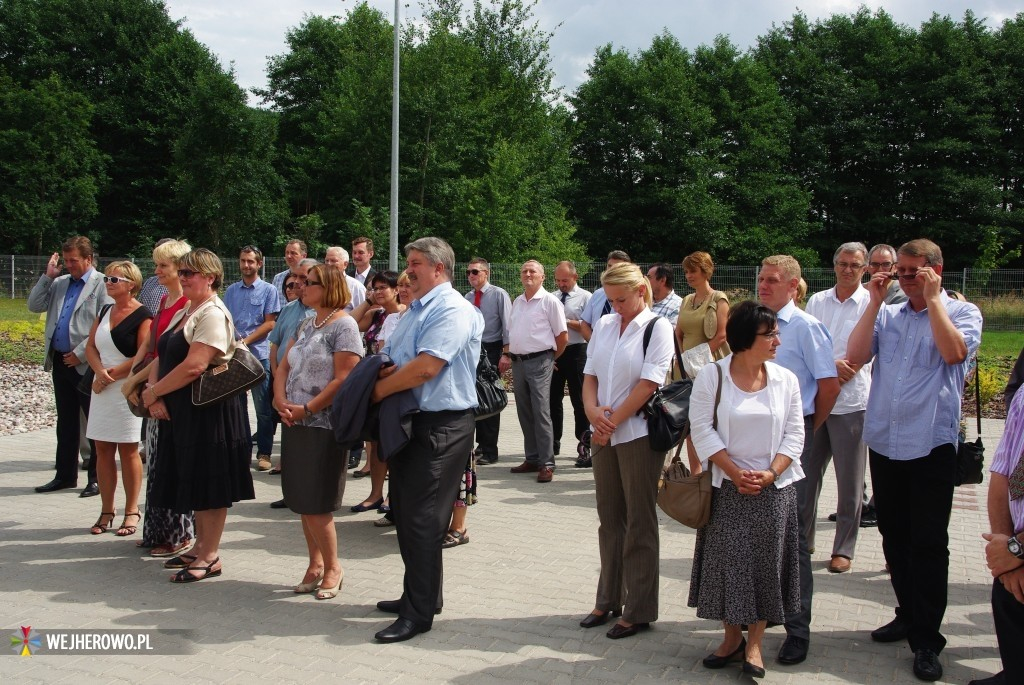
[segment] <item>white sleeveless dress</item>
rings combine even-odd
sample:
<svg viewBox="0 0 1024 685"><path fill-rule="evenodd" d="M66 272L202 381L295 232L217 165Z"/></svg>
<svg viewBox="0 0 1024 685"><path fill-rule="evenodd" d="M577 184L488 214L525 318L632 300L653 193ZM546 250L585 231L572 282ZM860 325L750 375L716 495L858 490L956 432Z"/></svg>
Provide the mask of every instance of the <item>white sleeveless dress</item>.
<svg viewBox="0 0 1024 685"><path fill-rule="evenodd" d="M141 435L142 419L134 416L128 409L126 401L120 390L125 378L114 382L103 389L102 393L92 392L86 435L90 439L118 443L138 442ZM109 310L100 321L95 336L96 344L104 368L109 368L119 365L128 359L116 348L110 333Z"/></svg>

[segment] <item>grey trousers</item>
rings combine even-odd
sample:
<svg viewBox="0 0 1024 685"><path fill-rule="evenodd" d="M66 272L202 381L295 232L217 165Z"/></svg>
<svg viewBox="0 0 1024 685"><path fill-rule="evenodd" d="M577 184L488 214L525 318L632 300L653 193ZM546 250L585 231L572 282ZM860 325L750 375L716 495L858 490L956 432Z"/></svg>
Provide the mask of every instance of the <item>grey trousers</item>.
<svg viewBox="0 0 1024 685"><path fill-rule="evenodd" d="M808 496L800 502L800 517L802 533L806 538L810 549L814 549L818 503L825 475L830 461L833 465L838 488L838 501L836 531L831 555L853 559L856 545L863 502L863 487L867 461L867 449L862 439L865 410L841 415L832 414L815 434L810 455L803 463L807 484Z"/></svg>
<svg viewBox="0 0 1024 685"><path fill-rule="evenodd" d="M553 428L550 411L550 392L552 377L554 353L548 352L537 357L512 362L513 382L517 413L524 436L525 458L527 462L536 463L543 467L554 468L554 443Z"/></svg>
<svg viewBox="0 0 1024 685"><path fill-rule="evenodd" d="M624 608L623 618L630 623L654 622L658 617L659 571L659 531L656 502L658 482L666 454L650 450L646 436L616 446L595 447L593 454L593 473L596 490L596 501L600 524L598 533L601 564L595 607L602 612Z"/></svg>
<svg viewBox="0 0 1024 685"><path fill-rule="evenodd" d="M800 529L799 542L799 561L801 610L793 615L786 614L785 628L788 636L810 640L811 607L813 592L813 580L810 550L804 531L805 527L803 518L804 502L812 495L807 486L807 477L795 482L797 495L798 515ZM802 466L808 463L813 441L813 415L807 415L805 419L805 439L800 461Z"/></svg>

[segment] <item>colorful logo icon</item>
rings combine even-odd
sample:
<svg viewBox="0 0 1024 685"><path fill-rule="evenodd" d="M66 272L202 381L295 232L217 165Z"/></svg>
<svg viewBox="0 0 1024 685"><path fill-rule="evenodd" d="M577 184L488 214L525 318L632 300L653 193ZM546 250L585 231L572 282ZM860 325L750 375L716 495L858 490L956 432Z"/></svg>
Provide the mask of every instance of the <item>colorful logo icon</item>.
<svg viewBox="0 0 1024 685"><path fill-rule="evenodd" d="M22 626L19 631L15 631L11 637L12 652L21 656L32 656L32 651L41 649L42 646L40 636L29 626Z"/></svg>

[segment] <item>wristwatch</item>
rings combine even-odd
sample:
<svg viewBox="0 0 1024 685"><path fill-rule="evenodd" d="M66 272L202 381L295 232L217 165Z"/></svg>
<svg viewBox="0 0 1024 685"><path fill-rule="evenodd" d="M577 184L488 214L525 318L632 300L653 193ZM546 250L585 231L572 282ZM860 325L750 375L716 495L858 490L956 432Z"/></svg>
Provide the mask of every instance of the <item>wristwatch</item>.
<svg viewBox="0 0 1024 685"><path fill-rule="evenodd" d="M1014 536L1009 538L1007 543L1008 551L1016 557L1020 559L1024 559L1024 547L1020 541Z"/></svg>

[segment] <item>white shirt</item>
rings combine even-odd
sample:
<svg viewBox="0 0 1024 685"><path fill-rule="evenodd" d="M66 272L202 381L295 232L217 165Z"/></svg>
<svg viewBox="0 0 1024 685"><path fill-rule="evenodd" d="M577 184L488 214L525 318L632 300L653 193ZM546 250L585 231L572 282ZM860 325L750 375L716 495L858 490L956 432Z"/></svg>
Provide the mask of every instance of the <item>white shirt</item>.
<svg viewBox="0 0 1024 685"><path fill-rule="evenodd" d="M743 404L756 394L743 392L732 382L731 369L732 355L702 368L694 381L689 410L692 442L704 469L708 468L709 457L724 449L739 467L754 470L767 470L776 454L782 454L794 460L780 475L774 486L782 488L805 477L799 462L804 442L804 420L798 379L792 372L772 362L765 362L767 373L767 405L770 417L770 439L763 439L760 458L750 453L751 439L757 440L765 436L755 436L757 419L753 430L742 410ZM718 411L718 429L714 430L712 413L718 382L716 364L721 367L723 374L723 385ZM720 487L726 477L722 468L712 468L713 487ZM743 452L740 458L732 456L734 451Z"/></svg>
<svg viewBox="0 0 1024 685"><path fill-rule="evenodd" d="M364 271L360 272L356 271L354 278L359 281L365 288L367 274L368 274L372 267L369 264Z"/></svg>
<svg viewBox="0 0 1024 685"><path fill-rule="evenodd" d="M583 311L591 297L591 293L575 285L568 293L563 293L559 290L552 293L563 305L564 312L567 320L581 320ZM568 345L585 343L588 341L577 331L570 328L568 331ZM563 301L563 294L565 297Z"/></svg>
<svg viewBox="0 0 1024 685"><path fill-rule="evenodd" d="M513 304L509 322L509 353L520 355L555 349L555 337L568 330L564 310L558 298L541 288L528 300L525 293L516 298Z"/></svg>
<svg viewBox="0 0 1024 685"><path fill-rule="evenodd" d="M640 380L648 380L660 386L664 381L668 372L673 352L673 330L668 321L660 317L654 326L645 358L643 351L643 338L648 321L657 316L649 308L644 308L626 327L620 336L621 316L614 312L602 317L596 323L588 348L584 374L594 376L598 381L597 405L616 408L626 399ZM618 424L611 437L611 445L619 445L648 435L646 418L635 415Z"/></svg>
<svg viewBox="0 0 1024 685"><path fill-rule="evenodd" d="M870 294L861 284L853 294L841 303L837 297L835 287L815 294L808 300L806 311L824 324L832 338L834 357L837 361L847 359L848 340L855 326L870 303ZM840 393L830 414L839 415L866 410L870 386L871 364L865 364L850 381L841 385Z"/></svg>
<svg viewBox="0 0 1024 685"><path fill-rule="evenodd" d="M359 281L352 277L345 274L346 281L351 295L351 301L344 309L349 312L366 300L366 289Z"/></svg>

